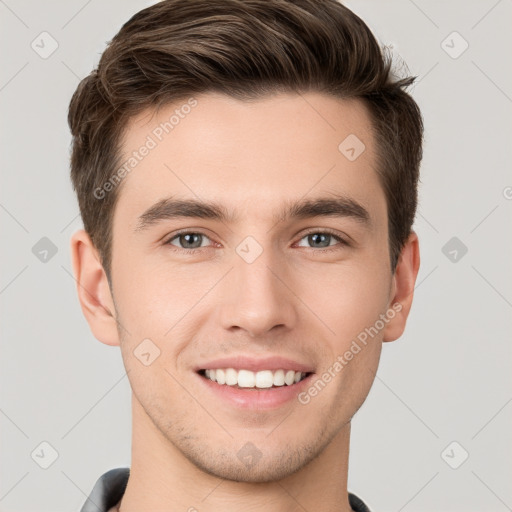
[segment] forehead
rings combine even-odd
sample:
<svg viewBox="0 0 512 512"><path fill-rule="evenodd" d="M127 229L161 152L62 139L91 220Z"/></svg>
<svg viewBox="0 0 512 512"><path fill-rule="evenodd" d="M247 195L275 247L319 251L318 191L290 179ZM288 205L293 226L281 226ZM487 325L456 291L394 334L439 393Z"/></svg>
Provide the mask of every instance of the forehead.
<svg viewBox="0 0 512 512"><path fill-rule="evenodd" d="M241 218L245 212L255 221L271 214L273 219L283 202L326 193L341 194L355 198L375 214L385 201L375 170L375 151L370 119L365 107L360 101L338 99L318 93L282 93L249 101L242 101L220 94L208 93L179 101L155 111L147 111L131 119L126 128L122 146L122 164L132 161L122 181L115 217L134 225L138 216L151 205L169 196L210 200L225 204L234 217Z"/></svg>

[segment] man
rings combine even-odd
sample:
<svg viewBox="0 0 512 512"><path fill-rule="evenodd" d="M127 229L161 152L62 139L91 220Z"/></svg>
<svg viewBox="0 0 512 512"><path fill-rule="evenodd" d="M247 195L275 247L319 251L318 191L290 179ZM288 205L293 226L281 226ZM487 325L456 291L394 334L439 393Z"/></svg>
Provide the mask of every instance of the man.
<svg viewBox="0 0 512 512"><path fill-rule="evenodd" d="M69 121L73 137L71 172L85 228L72 235L71 248L80 305L95 337L106 345L119 345L132 390L132 467L109 470L99 479L81 512L204 511L367 511L367 504L346 489L351 419L369 394L378 366L382 343L398 339L404 331L419 267L418 239L413 230L423 131L421 115L415 101L403 90L414 78L394 79L387 60L367 26L352 12L334 0L164 0L136 14L121 29L104 52L97 69L81 82L70 103Z"/></svg>

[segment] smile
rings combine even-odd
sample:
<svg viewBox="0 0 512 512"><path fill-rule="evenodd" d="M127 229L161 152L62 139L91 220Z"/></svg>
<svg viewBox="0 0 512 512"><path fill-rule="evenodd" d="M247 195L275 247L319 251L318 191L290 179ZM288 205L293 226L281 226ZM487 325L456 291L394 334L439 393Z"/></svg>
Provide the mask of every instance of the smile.
<svg viewBox="0 0 512 512"><path fill-rule="evenodd" d="M267 370L263 370L255 372L244 369L237 370L233 368L225 369L210 369L202 370L198 373L221 385L225 385L238 388L251 389L265 389L274 387L289 386L299 382L308 376L309 372L279 369L275 371Z"/></svg>

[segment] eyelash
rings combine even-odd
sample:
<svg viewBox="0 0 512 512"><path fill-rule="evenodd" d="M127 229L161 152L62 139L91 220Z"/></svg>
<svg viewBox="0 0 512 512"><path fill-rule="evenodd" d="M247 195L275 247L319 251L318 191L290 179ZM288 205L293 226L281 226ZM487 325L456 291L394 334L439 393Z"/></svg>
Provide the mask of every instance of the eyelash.
<svg viewBox="0 0 512 512"><path fill-rule="evenodd" d="M318 249L312 248L315 252L327 253L335 250L339 250L340 246L345 247L350 247L351 244L334 232L328 229L321 230L312 230L304 234L299 240L299 241L311 234L323 234L330 235L340 243L331 247ZM163 244L171 246L173 251L189 254L190 255L207 248L208 247L201 247L189 249L181 248L173 245L170 243L181 235L192 234L201 235L209 239L208 235L200 231L189 230L186 230L175 233Z"/></svg>

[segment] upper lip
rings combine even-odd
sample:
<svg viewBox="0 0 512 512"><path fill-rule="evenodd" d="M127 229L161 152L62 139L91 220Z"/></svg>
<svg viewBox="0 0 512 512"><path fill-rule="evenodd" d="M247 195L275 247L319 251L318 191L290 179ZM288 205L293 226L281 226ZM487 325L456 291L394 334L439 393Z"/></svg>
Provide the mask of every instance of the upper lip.
<svg viewBox="0 0 512 512"><path fill-rule="evenodd" d="M258 359L258 358L240 355L222 358L207 362L197 366L194 370L198 371L208 369L218 369L233 368L237 370L244 369L255 372L265 370L275 371L280 369L287 370L291 370L309 373L314 371L313 367L309 364L301 363L285 357L276 356Z"/></svg>

